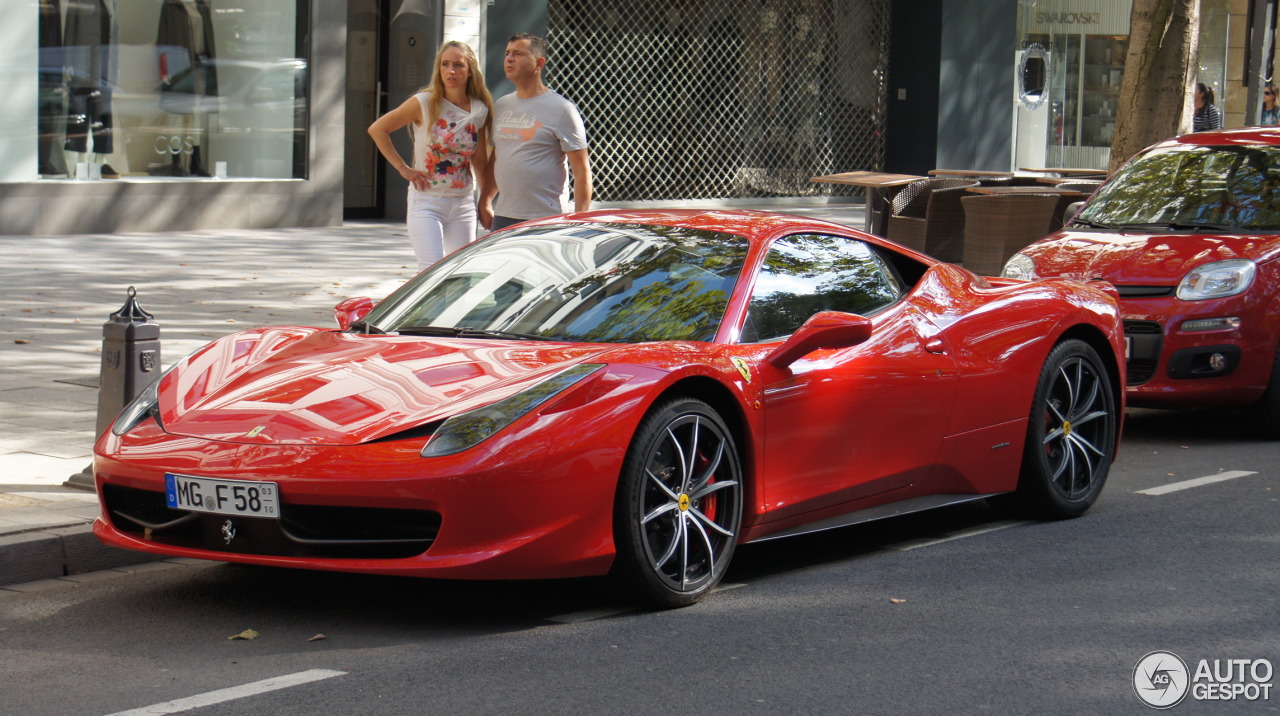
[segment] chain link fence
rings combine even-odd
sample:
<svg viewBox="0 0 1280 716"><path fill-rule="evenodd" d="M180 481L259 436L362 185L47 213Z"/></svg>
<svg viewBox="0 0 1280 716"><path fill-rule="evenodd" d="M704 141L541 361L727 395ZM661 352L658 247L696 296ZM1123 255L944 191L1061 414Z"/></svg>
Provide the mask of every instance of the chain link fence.
<svg viewBox="0 0 1280 716"><path fill-rule="evenodd" d="M595 198L602 202L814 196L842 191L839 187L809 182L811 177L833 172L883 168L886 79L888 59L890 0L684 0L621 3L614 0L550 0L548 37L552 55L546 75L548 84L578 105L589 133Z"/></svg>

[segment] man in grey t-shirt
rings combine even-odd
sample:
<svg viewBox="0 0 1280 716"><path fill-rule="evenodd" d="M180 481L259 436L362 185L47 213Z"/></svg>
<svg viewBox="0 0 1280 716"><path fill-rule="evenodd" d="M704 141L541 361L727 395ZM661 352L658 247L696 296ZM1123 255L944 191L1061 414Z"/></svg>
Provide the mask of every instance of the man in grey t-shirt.
<svg viewBox="0 0 1280 716"><path fill-rule="evenodd" d="M488 164L496 181L487 181L478 208L480 222L494 231L522 221L565 212L568 195L566 160L574 178L574 210L589 210L592 188L585 127L575 105L543 84L540 74L547 61L547 45L541 38L525 33L519 33L508 39L503 70L518 90L495 101L492 117L494 160Z"/></svg>

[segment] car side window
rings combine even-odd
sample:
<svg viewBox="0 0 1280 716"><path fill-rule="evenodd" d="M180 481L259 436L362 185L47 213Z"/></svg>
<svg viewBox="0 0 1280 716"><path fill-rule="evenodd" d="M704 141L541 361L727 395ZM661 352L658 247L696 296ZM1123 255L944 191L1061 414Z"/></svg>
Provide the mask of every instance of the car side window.
<svg viewBox="0 0 1280 716"><path fill-rule="evenodd" d="M764 260L750 300L747 319L740 334L740 343L775 340L791 334L815 313L832 310L868 316L900 300L904 291L902 282L889 264L868 244L852 238L813 234L786 236L774 242Z"/></svg>

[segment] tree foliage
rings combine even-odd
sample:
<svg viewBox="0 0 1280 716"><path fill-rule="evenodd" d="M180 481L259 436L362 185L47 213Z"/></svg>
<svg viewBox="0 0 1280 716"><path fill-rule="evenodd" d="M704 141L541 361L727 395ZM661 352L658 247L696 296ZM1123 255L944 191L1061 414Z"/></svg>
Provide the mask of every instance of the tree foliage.
<svg viewBox="0 0 1280 716"><path fill-rule="evenodd" d="M1112 144L1109 171L1113 172L1133 155L1148 145L1191 131L1193 110L1193 86L1197 58L1200 18L1200 0L1132 0L1130 36Z"/></svg>

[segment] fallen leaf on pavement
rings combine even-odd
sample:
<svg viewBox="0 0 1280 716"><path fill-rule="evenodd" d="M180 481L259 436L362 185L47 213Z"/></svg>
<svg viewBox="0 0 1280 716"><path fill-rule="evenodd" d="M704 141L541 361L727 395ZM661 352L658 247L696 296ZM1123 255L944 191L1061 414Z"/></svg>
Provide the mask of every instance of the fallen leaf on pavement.
<svg viewBox="0 0 1280 716"><path fill-rule="evenodd" d="M327 639L327 636L321 634L317 634L307 640L307 642L313 642Z"/></svg>
<svg viewBox="0 0 1280 716"><path fill-rule="evenodd" d="M239 634L229 637L228 640L250 640L258 638L261 635L256 630L248 629Z"/></svg>
<svg viewBox="0 0 1280 716"><path fill-rule="evenodd" d="M908 600L897 598L891 598L890 601L895 604L901 604L906 602Z"/></svg>

